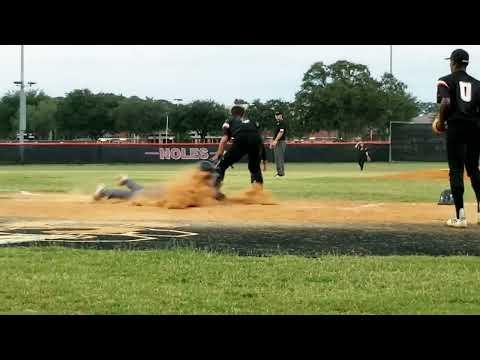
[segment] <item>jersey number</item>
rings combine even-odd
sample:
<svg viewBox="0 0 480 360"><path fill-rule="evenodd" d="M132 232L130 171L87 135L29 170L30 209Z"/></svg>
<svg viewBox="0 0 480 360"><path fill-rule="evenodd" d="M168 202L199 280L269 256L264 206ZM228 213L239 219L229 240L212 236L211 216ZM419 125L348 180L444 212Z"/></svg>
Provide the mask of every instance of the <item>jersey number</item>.
<svg viewBox="0 0 480 360"><path fill-rule="evenodd" d="M460 95L461 99L465 102L470 102L471 100L471 83L469 82L464 82L460 81L459 83L460 89Z"/></svg>

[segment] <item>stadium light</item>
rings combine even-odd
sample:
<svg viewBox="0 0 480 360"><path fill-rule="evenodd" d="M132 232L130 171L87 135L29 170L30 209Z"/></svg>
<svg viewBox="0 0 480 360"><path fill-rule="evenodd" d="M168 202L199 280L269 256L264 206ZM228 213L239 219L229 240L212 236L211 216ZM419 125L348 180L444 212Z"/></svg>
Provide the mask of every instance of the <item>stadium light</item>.
<svg viewBox="0 0 480 360"><path fill-rule="evenodd" d="M24 137L24 133L26 129L26 101L24 87L25 87L24 78L24 45L21 45L21 80L13 83L20 86L19 103L20 101L19 107L19 111L20 115L19 120L19 143L21 144L20 149L20 159L22 164L24 161L24 151L23 147Z"/></svg>
<svg viewBox="0 0 480 360"><path fill-rule="evenodd" d="M389 129L389 163L393 162L392 161L392 148L391 144L392 138L391 134L392 128L391 122L390 120ZM392 57L393 49L393 45L389 45L390 49L390 75L394 76L393 75L392 66L392 61L393 55Z"/></svg>

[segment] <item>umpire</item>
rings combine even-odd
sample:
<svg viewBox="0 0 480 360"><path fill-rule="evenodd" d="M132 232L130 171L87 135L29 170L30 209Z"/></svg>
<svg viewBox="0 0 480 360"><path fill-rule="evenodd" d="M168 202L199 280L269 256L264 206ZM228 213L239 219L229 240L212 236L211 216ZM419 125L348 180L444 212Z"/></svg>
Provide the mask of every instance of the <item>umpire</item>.
<svg viewBox="0 0 480 360"><path fill-rule="evenodd" d="M246 154L248 157L248 167L251 177L251 183L255 183L263 185L263 178L261 168L261 162L263 146L263 140L261 136L258 123L245 118L246 105L235 102L231 109L231 116L223 125L223 134L218 149L212 160L217 161L224 153L224 149L227 142L233 138L233 144L219 162L216 168L218 174L215 185L219 189L225 177L225 172L229 167L242 159ZM218 198L221 199L225 196L219 192Z"/></svg>
<svg viewBox="0 0 480 360"><path fill-rule="evenodd" d="M437 83L437 102L440 103L439 124L441 130L446 130L446 139L450 184L456 211L456 217L447 221L447 226L458 228L466 228L467 224L464 207L464 168L466 168L467 174L470 178L473 189L476 195L477 203L476 209L477 215L477 223L480 222L480 173L479 169L480 147L480 82L466 73L466 68L469 63L469 55L464 49L456 49L449 58L451 74L440 78Z"/></svg>
<svg viewBox="0 0 480 360"><path fill-rule="evenodd" d="M273 140L270 146L270 148L274 150L274 156L276 165L277 173L275 176L281 177L285 176L285 171L284 167L286 146L286 125L283 117L283 113L278 110L275 114L276 123L276 127Z"/></svg>

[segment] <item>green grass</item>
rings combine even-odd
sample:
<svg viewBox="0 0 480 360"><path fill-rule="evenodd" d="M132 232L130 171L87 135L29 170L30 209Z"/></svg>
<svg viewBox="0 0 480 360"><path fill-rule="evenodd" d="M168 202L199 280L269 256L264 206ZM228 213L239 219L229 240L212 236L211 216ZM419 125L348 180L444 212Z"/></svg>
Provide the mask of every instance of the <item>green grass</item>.
<svg viewBox="0 0 480 360"><path fill-rule="evenodd" d="M366 257L326 256L316 259L287 256L263 258L203 253L191 250L131 252L125 251L101 251L49 248L1 249L0 254L0 270L2 277L0 313L85 314L420 314L480 314L480 259L475 257L454 257L444 258L422 257Z"/></svg>
<svg viewBox="0 0 480 360"><path fill-rule="evenodd" d="M183 249L165 251L102 251L53 248L0 248L0 271L2 278L0 289L0 313L47 314L417 314L480 314L480 259L476 257L439 257L401 256L382 257L324 256L316 259L290 256L263 258L216 254ZM407 171L447 168L443 163L408 163L392 164L370 163L362 174L355 164L287 164L287 178L274 181L272 169L266 176L266 185L279 199L338 199L378 201L435 202L443 188L448 188L448 181L406 181L378 179L383 175ZM126 173L147 186L172 180L189 165L28 165L28 166L0 166L0 190L4 196L18 191L91 193L98 182L113 185L115 176ZM228 193L246 188L250 182L245 164L240 164L227 173L224 190ZM467 184L466 201L474 200Z"/></svg>
<svg viewBox="0 0 480 360"><path fill-rule="evenodd" d="M441 191L448 187L447 173L444 181L419 180L411 181L378 178L384 175L408 171L447 168L445 163L367 163L365 172L361 173L356 164L349 163L339 164L305 164L293 163L287 165L287 178L279 180L273 179L273 164L265 175L265 185L278 199L332 199L389 202L431 202L437 200ZM69 192L92 193L99 182L114 186L116 175L127 174L146 186L173 181L182 172L193 165L46 165L0 166L0 192L9 193L22 191L39 192L55 192L64 193ZM224 187L226 194L245 189L249 184L249 175L245 164L240 164L227 171ZM468 185L466 191L466 201L473 200L473 193Z"/></svg>

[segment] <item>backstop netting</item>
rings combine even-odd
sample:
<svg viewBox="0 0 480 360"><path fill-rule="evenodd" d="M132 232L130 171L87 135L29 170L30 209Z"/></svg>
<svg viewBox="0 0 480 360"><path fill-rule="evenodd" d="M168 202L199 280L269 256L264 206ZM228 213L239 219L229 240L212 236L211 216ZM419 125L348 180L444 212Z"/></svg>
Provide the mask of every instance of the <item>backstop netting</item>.
<svg viewBox="0 0 480 360"><path fill-rule="evenodd" d="M447 160L446 151L446 144L445 135L437 135L432 130L431 124L422 124L395 122L391 122L391 144L390 142L391 161L429 161L434 162L438 161L444 162Z"/></svg>

